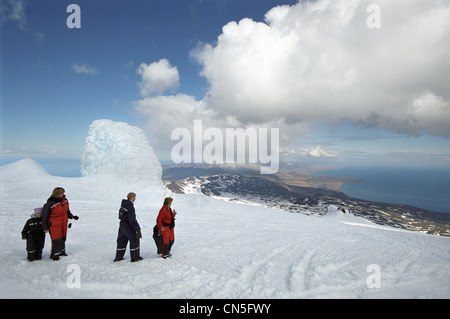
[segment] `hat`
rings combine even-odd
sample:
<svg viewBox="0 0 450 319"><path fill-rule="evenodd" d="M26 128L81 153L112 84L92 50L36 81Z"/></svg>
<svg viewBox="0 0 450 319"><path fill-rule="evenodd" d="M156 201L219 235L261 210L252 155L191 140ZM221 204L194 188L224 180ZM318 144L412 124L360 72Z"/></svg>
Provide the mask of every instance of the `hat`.
<svg viewBox="0 0 450 319"><path fill-rule="evenodd" d="M37 218L37 214L42 214L43 207L38 207L40 208L35 208L34 211L34 213L30 215L30 217L35 218Z"/></svg>

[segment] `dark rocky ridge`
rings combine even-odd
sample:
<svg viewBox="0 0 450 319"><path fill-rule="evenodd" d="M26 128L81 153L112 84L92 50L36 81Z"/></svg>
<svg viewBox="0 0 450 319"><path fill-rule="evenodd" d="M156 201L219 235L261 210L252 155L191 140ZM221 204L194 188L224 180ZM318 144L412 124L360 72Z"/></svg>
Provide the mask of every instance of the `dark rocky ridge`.
<svg viewBox="0 0 450 319"><path fill-rule="evenodd" d="M329 205L334 205L343 208L354 215L365 218L377 224L442 236L450 236L450 214L434 212L406 205L398 205L368 201L350 197L339 191L332 190L319 187L304 187L289 185L275 175L268 176L257 174L250 170L240 171L231 171L221 168L209 169L183 170L178 169L176 173L170 169L163 176L167 188L175 193L181 193L192 192L193 187L205 195L220 197L232 201L243 201L269 207L277 208L295 213L301 213L309 215L321 215L325 213ZM175 177L174 173L184 179L174 180L169 180ZM191 176L186 178L183 174Z"/></svg>

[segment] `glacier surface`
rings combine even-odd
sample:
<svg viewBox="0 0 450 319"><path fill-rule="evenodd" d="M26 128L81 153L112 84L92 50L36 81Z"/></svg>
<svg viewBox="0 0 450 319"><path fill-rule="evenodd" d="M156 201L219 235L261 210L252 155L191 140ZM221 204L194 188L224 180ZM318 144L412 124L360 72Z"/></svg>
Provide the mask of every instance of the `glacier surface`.
<svg viewBox="0 0 450 319"><path fill-rule="evenodd" d="M339 212L332 205L324 217L295 214L279 210L224 201L199 194L172 194L164 188L161 179L161 166L142 130L124 123L101 120L91 123L81 163L82 177L74 178L51 176L33 160L25 159L0 167L0 188L1 192L0 231L3 243L0 253L0 298L450 298L450 238L429 235L379 226L357 217ZM34 208L43 205L53 189L58 186L64 187L72 212L80 217L68 231L66 249L69 255L56 262L49 259L51 241L47 235L42 261L26 261L25 241L20 240L22 227ZM115 253L120 201L131 191L137 192L136 209L137 218L142 228L141 253L145 260L136 263L130 263L128 250L124 261L112 263ZM164 197L169 195L174 198L173 207L178 210L173 258L164 260L157 255L151 232ZM70 284L74 265L79 269L79 288Z"/></svg>

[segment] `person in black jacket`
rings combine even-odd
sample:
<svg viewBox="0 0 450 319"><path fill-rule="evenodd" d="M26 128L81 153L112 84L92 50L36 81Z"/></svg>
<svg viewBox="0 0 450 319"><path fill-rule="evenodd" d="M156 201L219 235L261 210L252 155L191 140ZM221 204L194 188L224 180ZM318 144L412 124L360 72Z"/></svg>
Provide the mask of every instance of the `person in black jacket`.
<svg viewBox="0 0 450 319"><path fill-rule="evenodd" d="M22 239L27 241L26 245L27 255L28 261L41 260L42 256L42 252L44 247L45 241L45 233L42 226L42 208L38 208L40 209L35 209L35 212L30 216L31 218L27 220L21 233L22 235Z"/></svg>
<svg viewBox="0 0 450 319"><path fill-rule="evenodd" d="M120 221L118 233L117 244L116 256L114 262L123 260L123 259L128 241L130 242L130 250L131 262L135 262L143 259L140 255L140 238L142 238L141 229L139 224L136 219L134 204L136 197L136 193L130 192L127 196L127 200L123 199L121 203L121 207L119 211L119 217Z"/></svg>

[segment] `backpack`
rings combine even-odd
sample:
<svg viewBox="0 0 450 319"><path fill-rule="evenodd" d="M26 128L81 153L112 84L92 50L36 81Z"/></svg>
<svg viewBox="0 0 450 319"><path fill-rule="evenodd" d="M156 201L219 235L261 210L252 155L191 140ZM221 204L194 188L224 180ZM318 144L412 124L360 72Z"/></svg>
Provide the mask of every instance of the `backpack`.
<svg viewBox="0 0 450 319"><path fill-rule="evenodd" d="M126 208L122 207L119 210L119 219L122 221L127 221L128 219L127 215L128 211Z"/></svg>
<svg viewBox="0 0 450 319"><path fill-rule="evenodd" d="M162 236L161 236L157 227L157 225L155 225L153 229L153 238L157 247L157 254L161 254L162 252Z"/></svg>

